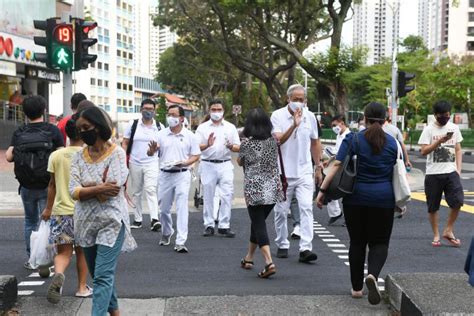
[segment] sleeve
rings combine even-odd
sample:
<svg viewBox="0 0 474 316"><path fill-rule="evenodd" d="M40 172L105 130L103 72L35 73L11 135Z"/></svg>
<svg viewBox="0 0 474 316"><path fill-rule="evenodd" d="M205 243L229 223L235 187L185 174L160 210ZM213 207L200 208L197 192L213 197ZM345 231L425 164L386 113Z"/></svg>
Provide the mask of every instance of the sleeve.
<svg viewBox="0 0 474 316"><path fill-rule="evenodd" d="M342 142L338 152L336 156L336 160L343 162L345 158L347 155L349 148L350 150L350 145L354 136L354 133L350 133L349 135L348 133Z"/></svg>
<svg viewBox="0 0 474 316"><path fill-rule="evenodd" d="M271 116L271 121L273 128L272 133L283 133L282 126L279 124L276 112L273 112Z"/></svg>
<svg viewBox="0 0 474 316"><path fill-rule="evenodd" d="M125 129L123 136L123 138L125 138L130 139L131 137L131 130L133 123L133 121L130 121Z"/></svg>
<svg viewBox="0 0 474 316"><path fill-rule="evenodd" d="M53 134L53 143L55 148L62 147L66 146L65 145L63 137L58 127L51 124L51 130Z"/></svg>
<svg viewBox="0 0 474 316"><path fill-rule="evenodd" d="M66 144L67 138L66 130L65 129L67 122L67 121L72 117L68 116L59 121L59 123L57 125L58 129L59 129L61 134L63 138L64 144Z"/></svg>
<svg viewBox="0 0 474 316"><path fill-rule="evenodd" d="M81 170L79 164L80 157L82 154L82 150L81 150L74 155L71 163L70 178L69 186L69 190L71 197L75 200L79 200L79 193L82 187L80 174L81 176Z"/></svg>
<svg viewBox="0 0 474 316"><path fill-rule="evenodd" d="M126 153L121 147L117 146L113 155L111 158L107 175L107 181L116 181L119 186L123 186L127 180L128 174L128 169L126 165Z"/></svg>
<svg viewBox="0 0 474 316"><path fill-rule="evenodd" d="M457 143L461 143L463 141L463 137L461 132L458 126L457 127L455 133L456 144Z"/></svg>
<svg viewBox="0 0 474 316"><path fill-rule="evenodd" d="M311 131L310 138L313 139L318 139L319 137L318 128L318 124L315 115L311 112L308 111L309 115L308 115L310 120L311 126Z"/></svg>
<svg viewBox="0 0 474 316"><path fill-rule="evenodd" d="M197 129L196 130L196 134L195 134L200 144L207 144L207 140L206 136L203 131L202 125L199 125Z"/></svg>
<svg viewBox="0 0 474 316"><path fill-rule="evenodd" d="M405 142L404 141L403 135L399 128L397 126L397 140L401 143Z"/></svg>
<svg viewBox="0 0 474 316"><path fill-rule="evenodd" d="M47 170L50 173L55 173L55 157L57 156L56 153L58 152L54 152L49 156Z"/></svg>
<svg viewBox="0 0 474 316"><path fill-rule="evenodd" d="M231 141L233 141L233 145L239 145L241 144L239 135L237 129L234 125L232 125L233 129L232 136L233 140Z"/></svg>
<svg viewBox="0 0 474 316"><path fill-rule="evenodd" d="M431 138L430 127L428 126L426 126L423 130L421 135L420 136L418 143L420 145L427 145L431 144Z"/></svg>
<svg viewBox="0 0 474 316"><path fill-rule="evenodd" d="M201 154L200 145L198 137L190 132L192 134L191 143L190 154L194 156L196 155L200 155Z"/></svg>
<svg viewBox="0 0 474 316"><path fill-rule="evenodd" d="M240 158L238 159L244 160L246 154L248 149L248 140L244 140L241 144L238 157Z"/></svg>

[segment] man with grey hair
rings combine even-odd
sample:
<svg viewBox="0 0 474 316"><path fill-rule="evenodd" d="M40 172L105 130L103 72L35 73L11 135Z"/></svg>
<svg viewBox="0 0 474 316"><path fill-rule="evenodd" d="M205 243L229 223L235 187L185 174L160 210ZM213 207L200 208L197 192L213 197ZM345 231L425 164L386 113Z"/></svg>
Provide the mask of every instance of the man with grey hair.
<svg viewBox="0 0 474 316"><path fill-rule="evenodd" d="M312 250L313 228L313 198L314 184L313 175L319 184L322 179L320 164L320 152L318 144L318 130L316 116L305 107L306 101L306 91L302 85L296 84L289 87L287 92L288 100L288 105L273 112L271 119L273 126L273 133L280 143L284 169L288 183L287 194L288 200L275 204L275 227L277 235L275 241L278 248L276 256L280 258L287 258L290 244L288 240L287 215L292 196L295 195L298 202L300 213L300 230L301 238L299 244L299 261L306 263L317 260L317 256ZM313 158L316 167L313 167L311 158Z"/></svg>

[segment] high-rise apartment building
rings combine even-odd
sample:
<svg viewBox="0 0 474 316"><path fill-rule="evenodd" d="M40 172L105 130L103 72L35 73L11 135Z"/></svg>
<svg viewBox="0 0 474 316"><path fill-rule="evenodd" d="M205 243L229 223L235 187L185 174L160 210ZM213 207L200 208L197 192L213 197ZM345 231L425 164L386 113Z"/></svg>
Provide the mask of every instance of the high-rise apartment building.
<svg viewBox="0 0 474 316"><path fill-rule="evenodd" d="M449 55L459 55L474 54L474 0L460 0L455 3L449 0L419 0L419 8L418 35L423 37L425 44L430 50L442 52Z"/></svg>
<svg viewBox="0 0 474 316"><path fill-rule="evenodd" d="M390 58L397 46L397 42L399 37L400 4L400 0L372 0L368 1L363 1L359 4L354 4L353 31L353 46L366 46L369 50L367 64L375 64L381 62L383 58Z"/></svg>
<svg viewBox="0 0 474 316"><path fill-rule="evenodd" d="M150 29L150 44L151 48L150 55L150 73L156 76L157 70L157 65L159 64L160 56L163 52L177 42L178 38L177 34L171 31L169 27L152 26ZM158 14L158 7L153 5L150 9L151 14Z"/></svg>

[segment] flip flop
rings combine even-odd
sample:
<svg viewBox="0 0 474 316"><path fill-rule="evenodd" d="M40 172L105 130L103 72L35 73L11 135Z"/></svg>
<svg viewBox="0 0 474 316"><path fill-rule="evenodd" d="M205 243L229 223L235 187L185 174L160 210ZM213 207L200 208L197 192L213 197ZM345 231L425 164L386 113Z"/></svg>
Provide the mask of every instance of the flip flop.
<svg viewBox="0 0 474 316"><path fill-rule="evenodd" d="M461 241L453 236L454 237L444 236L443 235L443 239L445 239L454 247L460 247L461 245Z"/></svg>
<svg viewBox="0 0 474 316"><path fill-rule="evenodd" d="M433 240L431 244L432 244L433 247L440 247L441 245L441 241L439 240Z"/></svg>
<svg viewBox="0 0 474 316"><path fill-rule="evenodd" d="M86 298L92 296L93 292L93 289L87 285L86 286L87 291L84 293L76 292L75 296L77 297Z"/></svg>

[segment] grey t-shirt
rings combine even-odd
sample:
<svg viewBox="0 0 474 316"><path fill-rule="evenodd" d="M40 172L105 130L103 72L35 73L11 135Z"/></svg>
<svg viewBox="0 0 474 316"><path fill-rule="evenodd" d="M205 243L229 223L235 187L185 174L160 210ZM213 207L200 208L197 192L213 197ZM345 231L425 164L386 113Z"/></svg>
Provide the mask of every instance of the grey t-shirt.
<svg viewBox="0 0 474 316"><path fill-rule="evenodd" d="M390 135L396 139L401 143L405 142L404 141L403 136L400 130L396 126L386 123L388 124L384 124L382 128L383 128L384 132Z"/></svg>

